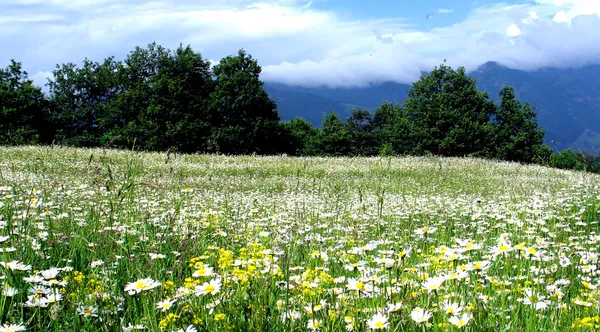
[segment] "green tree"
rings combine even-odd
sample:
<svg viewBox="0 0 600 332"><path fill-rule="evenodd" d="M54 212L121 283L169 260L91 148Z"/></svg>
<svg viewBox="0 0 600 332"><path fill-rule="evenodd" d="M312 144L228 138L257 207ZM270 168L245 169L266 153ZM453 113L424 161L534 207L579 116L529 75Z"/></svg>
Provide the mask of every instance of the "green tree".
<svg viewBox="0 0 600 332"><path fill-rule="evenodd" d="M52 139L52 128L49 123L48 103L40 88L33 85L32 81L28 79L27 72L23 71L21 63L12 60L8 67L4 69L0 68L0 145L11 145L45 143Z"/></svg>
<svg viewBox="0 0 600 332"><path fill-rule="evenodd" d="M351 146L352 138L345 123L339 118L335 111L333 111L325 117L323 121L322 127L317 137L318 153L323 155L340 156L349 155L351 151Z"/></svg>
<svg viewBox="0 0 600 332"><path fill-rule="evenodd" d="M286 150L292 155L297 155L308 156L317 154L317 140L318 130L309 123L309 122L302 118L296 118L282 124L289 134L287 141L289 146Z"/></svg>
<svg viewBox="0 0 600 332"><path fill-rule="evenodd" d="M537 151L543 143L544 131L538 126L535 112L533 107L526 103L524 104L516 99L513 87L504 86L499 93L500 101L500 105L498 106L494 121L497 127L495 136L496 142L494 148L495 152L494 157L503 160L526 162L532 162L536 156Z"/></svg>
<svg viewBox="0 0 600 332"><path fill-rule="evenodd" d="M243 50L240 50L236 56L229 56L223 59L212 69L216 80L214 90L211 95L211 112L214 117L211 140L212 150L218 152L232 154L246 154L251 153L268 154L280 152L281 146L278 141L282 134L275 102L271 100L263 88L263 83L260 79L261 68L253 58Z"/></svg>
<svg viewBox="0 0 600 332"><path fill-rule="evenodd" d="M355 109L346 121L346 126L350 136L350 154L358 156L369 156L376 155L379 150L379 145L374 130L373 122L370 111Z"/></svg>
<svg viewBox="0 0 600 332"><path fill-rule="evenodd" d="M449 156L462 156L469 155L488 156L491 150L493 126L489 120L495 111L495 106L485 93L478 91L475 85L475 80L466 76L464 67L455 70L445 65L441 65L428 74L423 75L420 80L414 83L409 93L409 97L403 104L410 127L409 141L411 146L411 152L417 154L431 153L436 155Z"/></svg>
<svg viewBox="0 0 600 332"><path fill-rule="evenodd" d="M386 154L407 154L412 147L409 141L409 124L405 111L398 105L394 105L388 102L385 102L375 110L373 118L374 134L378 143L380 150L385 147Z"/></svg>
<svg viewBox="0 0 600 332"><path fill-rule="evenodd" d="M570 148L569 149L559 152L552 154L550 166L557 168L572 170L585 170L585 163L581 159L581 157Z"/></svg>
<svg viewBox="0 0 600 332"><path fill-rule="evenodd" d="M60 65L53 72L53 78L49 81L50 99L52 106L52 119L57 129L57 140L68 145L81 146L99 146L105 130L102 125L101 119L106 118L106 109L107 103L116 97L120 91L117 80L117 74L120 64L111 57L100 63L85 59L81 68L72 63Z"/></svg>
<svg viewBox="0 0 600 332"><path fill-rule="evenodd" d="M183 152L206 151L211 128L211 117L209 106L213 83L210 71L210 64L188 46L184 48L181 44L174 52L154 43L145 48L138 47L130 53L119 70L117 75L121 92L109 105L109 114L103 124L108 130L103 138L104 142L112 142L118 145L131 147L134 143L139 147L148 150L163 150L173 149Z"/></svg>

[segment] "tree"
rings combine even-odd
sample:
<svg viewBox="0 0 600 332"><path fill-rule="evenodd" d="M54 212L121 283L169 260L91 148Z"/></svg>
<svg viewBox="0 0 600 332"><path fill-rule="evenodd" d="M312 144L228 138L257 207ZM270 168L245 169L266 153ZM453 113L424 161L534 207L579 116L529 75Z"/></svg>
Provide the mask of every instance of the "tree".
<svg viewBox="0 0 600 332"><path fill-rule="evenodd" d="M490 119L495 111L495 106L486 94L477 90L474 79L467 77L463 67L455 70L445 65L441 65L428 74L423 75L420 80L414 83L403 106L410 126L409 135L411 153L418 154L431 153L436 155L449 156L461 156L470 155L487 156L490 152L492 141L490 140L493 129Z"/></svg>
<svg viewBox="0 0 600 332"><path fill-rule="evenodd" d="M9 66L5 69L0 68L0 145L11 145L44 143L50 141L53 135L52 128L48 122L49 118L48 105L47 101L40 88L33 85L32 81L28 79L27 72L23 71L21 63L12 60Z"/></svg>
<svg viewBox="0 0 600 332"><path fill-rule="evenodd" d="M104 125L109 129L103 141L111 141L123 146L130 146L134 144L146 150L165 150L172 149L184 152L206 151L211 128L210 97L213 87L213 83L210 71L210 63L189 47L179 46L174 52L153 43L146 48L137 48L130 53L118 72L118 79L122 92L110 104L110 115Z"/></svg>
<svg viewBox="0 0 600 332"><path fill-rule="evenodd" d="M261 68L253 58L243 50L240 50L236 56L229 56L223 59L212 69L215 77L215 88L211 95L211 112L215 118L211 140L212 149L217 152L235 154L243 154L254 153L265 154L276 153L281 147L275 144L281 135L281 128L278 124L280 119L276 108L276 104L268 95L263 88L263 83L260 79Z"/></svg>
<svg viewBox="0 0 600 332"><path fill-rule="evenodd" d="M536 156L537 151L543 144L544 130L537 125L536 115L532 106L527 103L523 104L516 99L513 87L504 86L499 93L500 101L500 105L498 106L494 121L497 127L495 136L496 140L494 148L495 151L494 156L499 159L504 160L526 162L532 162Z"/></svg>
<svg viewBox="0 0 600 332"><path fill-rule="evenodd" d="M120 90L118 86L117 75L120 65L110 56L102 63L95 62L85 59L81 68L72 63L57 66L53 73L53 79L49 80L50 99L52 106L52 120L57 129L57 140L69 145L80 146L101 146L101 139L107 129L103 127L102 120L107 118L106 109L107 104L119 94Z"/></svg>
<svg viewBox="0 0 600 332"><path fill-rule="evenodd" d="M370 112L366 110L355 109L346 121L346 126L350 136L350 154L358 156L370 156L378 154L379 147L374 131L373 122Z"/></svg>
<svg viewBox="0 0 600 332"><path fill-rule="evenodd" d="M575 153L570 147L569 149L559 152L552 154L550 166L557 168L572 170L585 170L585 163L581 160L582 158Z"/></svg>
<svg viewBox="0 0 600 332"><path fill-rule="evenodd" d="M334 111L333 111L324 118L321 130L317 136L318 152L319 154L337 156L349 155L351 150L351 141L352 139L347 127L340 119Z"/></svg>
<svg viewBox="0 0 600 332"><path fill-rule="evenodd" d="M293 155L297 155L308 156L317 154L318 150L317 141L318 130L309 123L309 122L302 118L297 118L284 123L283 125L285 129L289 134L288 139L289 146L286 150Z"/></svg>
<svg viewBox="0 0 600 332"><path fill-rule="evenodd" d="M398 105L394 105L388 102L385 102L375 110L373 118L373 131L381 151L385 146L385 154L403 154L408 153L411 148L410 142L408 141L409 133L409 124L405 111Z"/></svg>

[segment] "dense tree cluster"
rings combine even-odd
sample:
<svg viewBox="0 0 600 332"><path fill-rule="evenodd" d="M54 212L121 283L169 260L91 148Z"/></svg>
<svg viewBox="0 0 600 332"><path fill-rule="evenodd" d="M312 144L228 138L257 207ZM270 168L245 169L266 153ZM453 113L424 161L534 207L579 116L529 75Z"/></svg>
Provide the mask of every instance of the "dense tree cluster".
<svg viewBox="0 0 600 332"><path fill-rule="evenodd" d="M464 68L454 69L443 64L414 83L407 100L401 105L385 103L373 112L355 109L349 118L341 119L334 111L326 116L320 129L300 118L285 122L280 121L275 102L269 98L260 79L261 68L253 57L241 50L234 56L228 56L214 66L189 47L181 46L173 51L151 43L147 48L136 48L122 62L110 57L101 62L85 60L81 66L71 63L58 65L48 83L48 95L30 81L19 63L12 61L6 69L0 69L0 145L37 144L60 144L86 147L103 146L155 151L174 151L194 153L322 155L337 156L409 155L472 156L530 163L534 162L564 168L598 171L598 158L569 151L554 153L543 144L544 131L538 126L533 106L517 101L512 87L505 87L500 91L499 102L495 103L484 93L477 90L474 79L467 77Z"/></svg>

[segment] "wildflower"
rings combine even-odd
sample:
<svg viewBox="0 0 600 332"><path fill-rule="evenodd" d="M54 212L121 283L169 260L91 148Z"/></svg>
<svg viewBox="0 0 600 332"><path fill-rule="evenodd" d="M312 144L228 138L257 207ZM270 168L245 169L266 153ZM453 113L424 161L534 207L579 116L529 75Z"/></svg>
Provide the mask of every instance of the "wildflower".
<svg viewBox="0 0 600 332"><path fill-rule="evenodd" d="M423 228L419 228L414 231L415 233L416 234L421 236L429 234L432 234L436 232L437 228L433 227L421 227Z"/></svg>
<svg viewBox="0 0 600 332"><path fill-rule="evenodd" d="M26 329L26 327L22 324L2 324L4 325L0 326L0 332L10 332L25 331Z"/></svg>
<svg viewBox="0 0 600 332"><path fill-rule="evenodd" d="M387 269L389 269L393 267L396 261L394 259L388 258L378 258L374 260L379 264L382 265Z"/></svg>
<svg viewBox="0 0 600 332"><path fill-rule="evenodd" d="M296 320L300 320L301 318L301 314L296 311L287 311L289 312L284 312L281 317L282 317L282 321L284 321L284 323L287 319Z"/></svg>
<svg viewBox="0 0 600 332"><path fill-rule="evenodd" d="M162 301L161 301L156 304L157 309L159 309L164 312L170 309L176 301L175 299L171 300L172 299L167 299Z"/></svg>
<svg viewBox="0 0 600 332"><path fill-rule="evenodd" d="M48 306L48 301L46 298L42 298L40 295L29 295L27 300L24 304L25 307L39 307L44 308Z"/></svg>
<svg viewBox="0 0 600 332"><path fill-rule="evenodd" d="M142 324L133 325L130 323L129 322L128 326L123 326L122 329L125 332L130 332L136 330L141 330L145 329L145 326Z"/></svg>
<svg viewBox="0 0 600 332"><path fill-rule="evenodd" d="M388 327L389 325L388 320L387 322L387 317L379 313L376 313L371 319L367 321L367 324L370 328L374 330L379 329L384 329Z"/></svg>
<svg viewBox="0 0 600 332"><path fill-rule="evenodd" d="M90 306L89 306L78 307L77 311L79 314L85 317L97 317L97 308Z"/></svg>
<svg viewBox="0 0 600 332"><path fill-rule="evenodd" d="M307 327L309 329L314 331L318 330L322 326L322 322L320 320L310 319L312 320L308 320Z"/></svg>
<svg viewBox="0 0 600 332"><path fill-rule="evenodd" d="M197 296L202 295L206 295L208 294L213 295L217 294L220 290L221 286L221 280L219 279L213 279L208 283L204 283L203 285L195 287L195 293Z"/></svg>
<svg viewBox="0 0 600 332"><path fill-rule="evenodd" d="M104 265L104 262L101 260L95 260L97 261L92 261L91 264L91 268L94 268Z"/></svg>
<svg viewBox="0 0 600 332"><path fill-rule="evenodd" d="M387 307L387 312L391 313L395 312L400 311L403 306L403 304L398 302L399 303L389 303Z"/></svg>
<svg viewBox="0 0 600 332"><path fill-rule="evenodd" d="M12 270L27 271L32 269L31 265L26 265L21 262L17 261L5 262L1 261L0 264L3 267L8 270Z"/></svg>
<svg viewBox="0 0 600 332"><path fill-rule="evenodd" d="M280 309L284 307L285 305L285 301L281 300L278 300L276 303L277 308Z"/></svg>
<svg viewBox="0 0 600 332"><path fill-rule="evenodd" d="M161 283L153 280L154 279L148 278L144 278L146 279L140 279L137 281L128 283L123 290L127 292L131 295L137 294L141 292L146 290L150 290L161 285Z"/></svg>
<svg viewBox="0 0 600 332"><path fill-rule="evenodd" d="M424 310L423 308L417 307L411 313L411 317L416 324L417 322L417 326L427 322L432 316L432 312Z"/></svg>
<svg viewBox="0 0 600 332"><path fill-rule="evenodd" d="M44 279L48 280L53 279L55 279L58 274L62 270L55 268L50 268L52 269L45 270L40 273Z"/></svg>
<svg viewBox="0 0 600 332"><path fill-rule="evenodd" d="M162 254L153 253L149 253L149 255L151 259L151 260L162 259L166 258L166 255Z"/></svg>
<svg viewBox="0 0 600 332"><path fill-rule="evenodd" d="M224 320L226 317L226 315L222 313L219 313L214 316L215 321L217 321Z"/></svg>
<svg viewBox="0 0 600 332"><path fill-rule="evenodd" d="M457 315L461 312L463 308L457 303L451 303L448 301L442 304L442 306L443 310L448 314L453 315Z"/></svg>
<svg viewBox="0 0 600 332"><path fill-rule="evenodd" d="M465 313L460 316L461 317L455 316L451 317L449 320L450 323L458 327L459 328L461 328L467 325L471 319L472 317L469 313Z"/></svg>
<svg viewBox="0 0 600 332"><path fill-rule="evenodd" d="M527 289L523 292L525 293L525 297L526 298L522 299L524 305L529 305L533 306L536 310L542 310L548 307L548 303L543 301L546 298L535 293L530 289Z"/></svg>
<svg viewBox="0 0 600 332"><path fill-rule="evenodd" d="M12 287L8 284L5 284L2 291L2 295L6 296L7 297L11 297L17 294L18 292L18 290Z"/></svg>
<svg viewBox="0 0 600 332"><path fill-rule="evenodd" d="M207 265L203 265L196 271L192 274L193 277L210 276L214 274L213 271L214 269L211 267Z"/></svg>
<svg viewBox="0 0 600 332"><path fill-rule="evenodd" d="M430 294L433 290L434 291L440 290L442 285L445 280L443 277L434 277L426 280L423 284L423 288L427 290Z"/></svg>
<svg viewBox="0 0 600 332"><path fill-rule="evenodd" d="M50 303L60 302L63 298L62 294L61 294L57 292L53 292L53 293L46 295L46 300L49 304Z"/></svg>
<svg viewBox="0 0 600 332"><path fill-rule="evenodd" d="M176 330L175 332L197 332L197 330L193 325L189 325L185 330L183 329Z"/></svg>
<svg viewBox="0 0 600 332"><path fill-rule="evenodd" d="M367 284L363 282L353 278L349 278L347 283L347 287L349 290L353 290L365 293L369 293L373 291L373 287L371 284Z"/></svg>
<svg viewBox="0 0 600 332"><path fill-rule="evenodd" d="M504 241L500 241L497 246L489 248L494 256L496 256L508 253L508 252L512 251L510 244Z"/></svg>

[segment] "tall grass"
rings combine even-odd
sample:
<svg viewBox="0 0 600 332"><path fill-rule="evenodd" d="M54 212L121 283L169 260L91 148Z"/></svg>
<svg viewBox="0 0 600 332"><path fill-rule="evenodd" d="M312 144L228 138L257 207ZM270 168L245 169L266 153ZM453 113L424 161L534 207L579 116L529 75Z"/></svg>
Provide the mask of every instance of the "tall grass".
<svg viewBox="0 0 600 332"><path fill-rule="evenodd" d="M208 155L174 155L90 149L25 147L0 149L0 292L0 330L99 331L143 330L150 331L267 331L342 330L439 331L554 331L574 328L591 330L600 325L598 285L600 184L598 175L474 159L448 158L332 158L232 157Z"/></svg>

